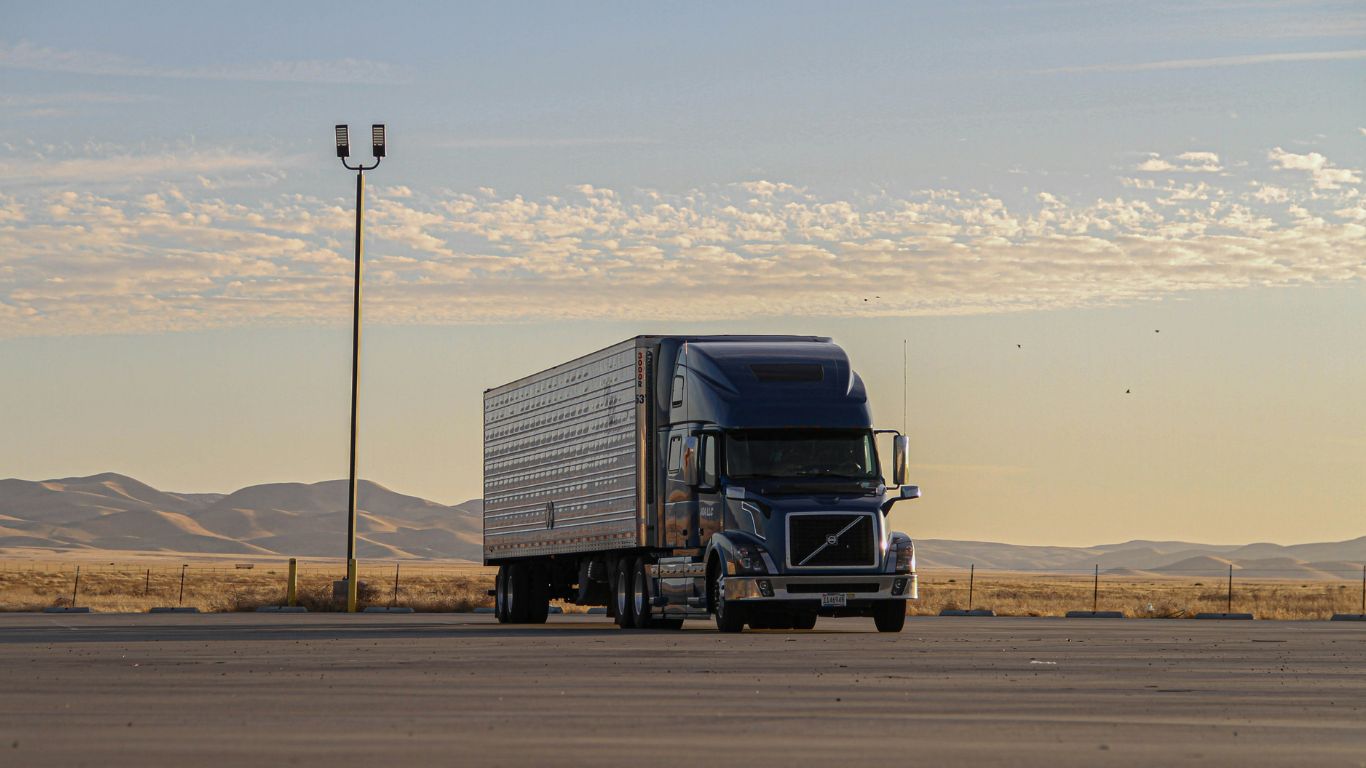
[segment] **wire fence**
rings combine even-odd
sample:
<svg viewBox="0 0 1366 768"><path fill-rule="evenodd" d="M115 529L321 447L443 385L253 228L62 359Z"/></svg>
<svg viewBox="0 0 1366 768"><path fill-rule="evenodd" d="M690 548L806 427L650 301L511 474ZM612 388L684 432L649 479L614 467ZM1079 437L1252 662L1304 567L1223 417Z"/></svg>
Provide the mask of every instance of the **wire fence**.
<svg viewBox="0 0 1366 768"><path fill-rule="evenodd" d="M960 567L922 566L919 571L920 597L907 606L914 615L989 610L997 615L1060 616L1079 611L1117 612L1130 617L1177 618L1209 613L1246 613L1260 619L1326 619L1345 614L1366 614L1366 565L1337 564L1318 568L1245 568L1222 564L1196 568L1165 568L1160 572L1107 571L1097 563L1090 568L1000 569L968 565ZM289 561L102 561L67 559L0 559L0 611L82 606L98 611L123 612L169 607L192 607L202 611L239 611L286 603ZM357 577L361 606L399 606L421 611L468 611L491 606L490 590L496 569L472 562L361 561ZM340 561L298 560L296 601L310 610L338 610L344 606L345 565ZM571 612L585 609L562 604L562 609Z"/></svg>

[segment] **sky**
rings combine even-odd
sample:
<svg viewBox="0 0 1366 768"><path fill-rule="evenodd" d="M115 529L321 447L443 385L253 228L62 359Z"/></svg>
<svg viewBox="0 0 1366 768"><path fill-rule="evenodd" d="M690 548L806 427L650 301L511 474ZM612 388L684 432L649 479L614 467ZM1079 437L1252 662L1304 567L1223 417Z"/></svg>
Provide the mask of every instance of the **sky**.
<svg viewBox="0 0 1366 768"><path fill-rule="evenodd" d="M348 122L361 159L370 122L387 123L390 155L367 178L360 476L448 504L480 496L482 390L639 333L813 333L835 337L868 382L878 426L907 427L922 500L899 506L893 520L915 537L1081 545L1141 538L1220 542L1341 540L1366 535L1366 8L1355 2L1236 1L1200 4L1107 2L627 4L254 4L112 3L8 4L0 55L0 476L40 479L118 471L171 491L223 492L254 483L342 478L347 468L354 177L335 158L332 125Z"/></svg>

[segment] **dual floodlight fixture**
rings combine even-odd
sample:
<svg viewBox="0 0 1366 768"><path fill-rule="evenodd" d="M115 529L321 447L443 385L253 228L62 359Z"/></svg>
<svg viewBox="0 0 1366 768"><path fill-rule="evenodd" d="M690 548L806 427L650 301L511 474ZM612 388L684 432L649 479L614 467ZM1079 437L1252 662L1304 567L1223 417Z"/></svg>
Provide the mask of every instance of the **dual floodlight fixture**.
<svg viewBox="0 0 1366 768"><path fill-rule="evenodd" d="M335 125L336 147L337 157L342 159L344 165L350 168L346 161L350 155L349 126L344 124ZM385 124L374 124L371 129L372 137L372 153L376 167L380 159L384 158L386 154ZM367 170L375 166L369 166L362 170Z"/></svg>

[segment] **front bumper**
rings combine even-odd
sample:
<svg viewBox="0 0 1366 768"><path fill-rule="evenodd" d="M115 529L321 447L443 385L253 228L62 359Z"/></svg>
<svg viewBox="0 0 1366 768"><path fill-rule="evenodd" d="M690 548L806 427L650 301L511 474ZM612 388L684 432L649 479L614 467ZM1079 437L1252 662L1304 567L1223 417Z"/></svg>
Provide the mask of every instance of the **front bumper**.
<svg viewBox="0 0 1366 768"><path fill-rule="evenodd" d="M832 576L801 575L726 576L723 582L726 601L757 602L809 602L820 604L823 594L844 593L849 604L854 605L875 601L918 599L918 579L915 573L903 574L883 574Z"/></svg>

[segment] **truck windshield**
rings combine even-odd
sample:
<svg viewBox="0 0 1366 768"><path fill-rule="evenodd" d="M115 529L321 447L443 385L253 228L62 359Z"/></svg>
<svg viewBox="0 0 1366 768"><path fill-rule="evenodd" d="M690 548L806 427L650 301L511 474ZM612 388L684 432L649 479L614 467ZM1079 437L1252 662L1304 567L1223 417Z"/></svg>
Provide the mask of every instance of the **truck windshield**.
<svg viewBox="0 0 1366 768"><path fill-rule="evenodd" d="M777 429L773 430L739 430L726 433L725 467L730 478L802 478L809 477L846 478L864 480L876 478L877 470L875 447L871 433L855 430L814 430Z"/></svg>

